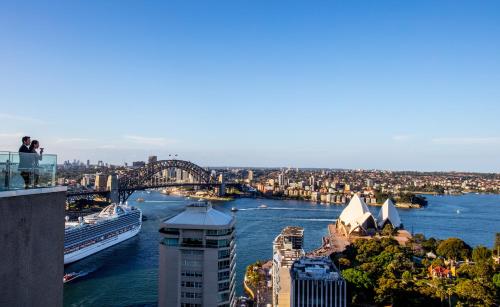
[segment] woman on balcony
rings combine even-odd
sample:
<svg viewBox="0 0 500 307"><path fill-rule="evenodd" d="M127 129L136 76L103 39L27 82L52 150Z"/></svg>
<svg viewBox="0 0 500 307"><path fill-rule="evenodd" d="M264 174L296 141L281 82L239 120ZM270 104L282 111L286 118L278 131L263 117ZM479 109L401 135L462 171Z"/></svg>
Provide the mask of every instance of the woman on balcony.
<svg viewBox="0 0 500 307"><path fill-rule="evenodd" d="M32 158L32 164L34 172L34 187L38 186L39 182L39 169L38 171L39 165L39 161L42 160L43 156L42 157L44 148L40 148L40 152L38 154L37 150L39 147L39 143L37 140L33 140L29 148L29 152L33 154L31 158Z"/></svg>

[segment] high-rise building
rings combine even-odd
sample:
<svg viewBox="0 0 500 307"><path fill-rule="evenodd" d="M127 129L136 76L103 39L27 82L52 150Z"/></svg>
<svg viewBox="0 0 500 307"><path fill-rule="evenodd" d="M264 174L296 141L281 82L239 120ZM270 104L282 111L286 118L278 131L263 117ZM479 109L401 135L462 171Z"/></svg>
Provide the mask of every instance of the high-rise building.
<svg viewBox="0 0 500 307"><path fill-rule="evenodd" d="M303 243L303 235L304 231L302 227L288 226L275 238L273 245L273 260L272 267L273 289L273 306L286 307L290 306L290 287L291 283L290 276L290 269L294 261L304 256Z"/></svg>
<svg viewBox="0 0 500 307"><path fill-rule="evenodd" d="M290 270L291 280L291 290L290 307L346 307L346 283L329 257L321 257L319 258L302 258L294 262Z"/></svg>
<svg viewBox="0 0 500 307"><path fill-rule="evenodd" d="M151 156L149 156L148 159L148 163L153 163L158 161L158 160L157 156L153 155Z"/></svg>
<svg viewBox="0 0 500 307"><path fill-rule="evenodd" d="M285 177L284 173L280 173L278 176L278 184L280 187L284 187L286 183L285 182Z"/></svg>
<svg viewBox="0 0 500 307"><path fill-rule="evenodd" d="M316 183L315 178L315 177L311 175L309 179L309 186L310 184L312 191L314 188Z"/></svg>
<svg viewBox="0 0 500 307"><path fill-rule="evenodd" d="M373 187L374 182L373 181L372 179L366 179L366 186L369 187Z"/></svg>
<svg viewBox="0 0 500 307"><path fill-rule="evenodd" d="M197 203L188 206L183 212L162 222L160 230L162 237L160 244L159 271L159 306L200 307L204 306L231 307L235 305L235 217L214 209L207 203Z"/></svg>
<svg viewBox="0 0 500 307"><path fill-rule="evenodd" d="M103 191L106 190L107 185L107 181L108 177L104 174L98 173L95 178L95 190L99 191Z"/></svg>
<svg viewBox="0 0 500 307"><path fill-rule="evenodd" d="M247 178L249 182L252 182L253 181L253 177L254 175L253 170L248 170L248 176Z"/></svg>
<svg viewBox="0 0 500 307"><path fill-rule="evenodd" d="M143 161L134 161L133 163L132 161L132 166L133 168L137 168L145 166L145 162Z"/></svg>

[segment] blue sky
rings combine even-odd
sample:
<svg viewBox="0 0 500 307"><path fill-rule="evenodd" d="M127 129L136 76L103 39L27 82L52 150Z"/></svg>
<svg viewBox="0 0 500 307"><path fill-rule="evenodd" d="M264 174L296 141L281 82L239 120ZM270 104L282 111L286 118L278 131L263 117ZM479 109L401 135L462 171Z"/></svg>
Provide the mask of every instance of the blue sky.
<svg viewBox="0 0 500 307"><path fill-rule="evenodd" d="M379 169L500 171L500 1L146 1L1 1L0 9L0 149L16 149L21 135L27 134L40 140L48 152L58 153L61 159L88 159L119 163L141 160L154 153L165 159L169 152L202 165L321 167Z"/></svg>

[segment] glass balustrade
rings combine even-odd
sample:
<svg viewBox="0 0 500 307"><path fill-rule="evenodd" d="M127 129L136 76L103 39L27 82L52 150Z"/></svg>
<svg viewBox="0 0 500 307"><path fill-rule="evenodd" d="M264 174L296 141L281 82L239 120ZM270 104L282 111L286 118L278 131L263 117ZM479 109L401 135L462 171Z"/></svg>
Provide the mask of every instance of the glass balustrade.
<svg viewBox="0 0 500 307"><path fill-rule="evenodd" d="M56 185L57 155L47 154L43 154L41 155L34 153L0 152L0 191L26 189L48 187L52 187Z"/></svg>

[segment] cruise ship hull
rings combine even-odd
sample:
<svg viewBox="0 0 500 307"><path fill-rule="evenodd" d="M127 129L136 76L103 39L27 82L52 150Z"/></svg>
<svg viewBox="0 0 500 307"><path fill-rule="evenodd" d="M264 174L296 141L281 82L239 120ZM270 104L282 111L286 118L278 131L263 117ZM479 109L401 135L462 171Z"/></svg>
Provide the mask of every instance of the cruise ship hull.
<svg viewBox="0 0 500 307"><path fill-rule="evenodd" d="M107 239L96 243L87 247L78 250L64 255L64 265L69 264L82 259L112 246L131 238L138 234L141 228L141 224L135 228L129 231Z"/></svg>

